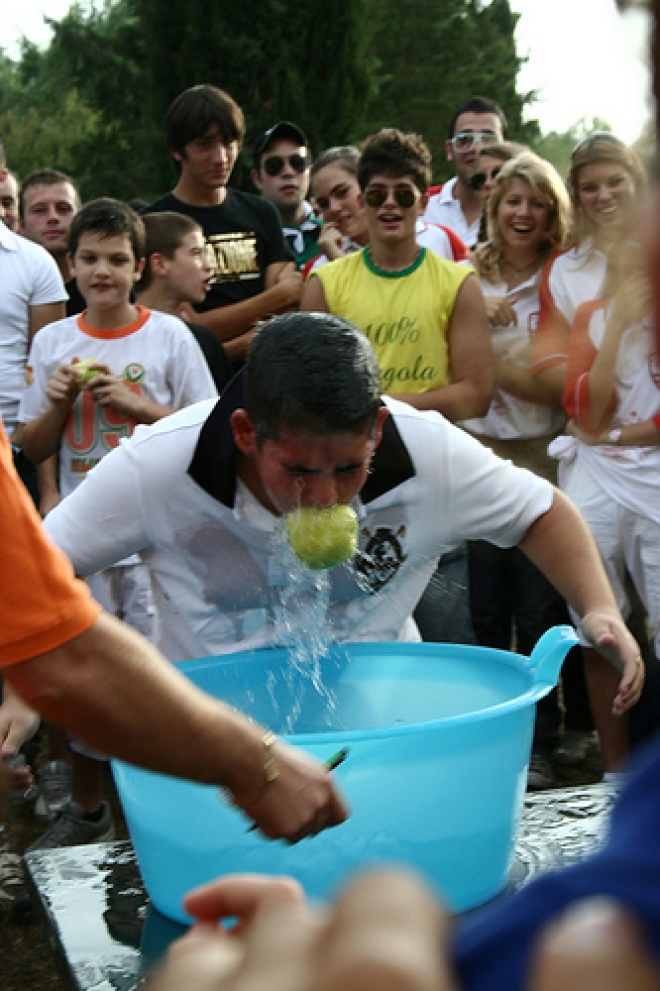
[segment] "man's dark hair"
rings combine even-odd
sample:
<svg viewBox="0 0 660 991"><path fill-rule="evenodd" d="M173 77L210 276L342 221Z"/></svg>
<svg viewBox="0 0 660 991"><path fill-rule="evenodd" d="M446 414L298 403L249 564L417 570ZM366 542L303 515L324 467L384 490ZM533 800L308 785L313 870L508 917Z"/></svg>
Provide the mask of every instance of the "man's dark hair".
<svg viewBox="0 0 660 991"><path fill-rule="evenodd" d="M241 109L229 94L217 87L203 84L187 89L177 96L168 109L165 120L166 140L169 151L184 156L184 147L192 141L205 136L211 127L216 126L223 142L228 145L235 141L241 147L245 133L245 120ZM174 166L180 171L181 163L173 157Z"/></svg>
<svg viewBox="0 0 660 991"><path fill-rule="evenodd" d="M507 134L508 122L504 112L498 104L491 100L485 97L477 95L472 97L459 107L454 113L450 123L449 132L449 139L453 139L456 125L459 116L465 113L490 114L495 114L501 121L503 137Z"/></svg>
<svg viewBox="0 0 660 991"><path fill-rule="evenodd" d="M144 255L146 262L140 279L136 284L135 289L138 293L143 292L153 283L153 276L150 263L151 256L156 253L161 254L168 259L172 259L186 236L192 233L198 232L203 233L202 229L198 223L189 216L172 211L164 211L156 213L147 214L142 217L146 237Z"/></svg>
<svg viewBox="0 0 660 991"><path fill-rule="evenodd" d="M373 429L380 404L381 382L379 365L374 351L366 336L352 324L340 317L326 313L299 312L282 315L260 325L248 353L245 375L245 408L255 430L258 442L278 439L284 430L301 431L320 436L342 433L360 434Z"/></svg>
<svg viewBox="0 0 660 991"><path fill-rule="evenodd" d="M137 263L145 255L145 230L143 221L127 203L109 198L100 198L87 203L74 217L69 231L68 249L72 256L76 254L82 234L90 232L99 234L103 237L128 236Z"/></svg>
<svg viewBox="0 0 660 991"><path fill-rule="evenodd" d="M53 185L61 183L67 183L71 185L75 193L78 207L79 205L79 195L77 187L72 178L67 174L61 171L50 168L46 168L31 172L24 178L21 184L19 202L20 216L24 220L24 195L26 190L32 187L46 185Z"/></svg>
<svg viewBox="0 0 660 991"><path fill-rule="evenodd" d="M375 175L386 175L396 178L410 177L423 195L431 182L431 153L427 145L419 135L412 133L404 133L394 128L384 128L367 139L362 146L358 170L358 179L361 189L365 189Z"/></svg>

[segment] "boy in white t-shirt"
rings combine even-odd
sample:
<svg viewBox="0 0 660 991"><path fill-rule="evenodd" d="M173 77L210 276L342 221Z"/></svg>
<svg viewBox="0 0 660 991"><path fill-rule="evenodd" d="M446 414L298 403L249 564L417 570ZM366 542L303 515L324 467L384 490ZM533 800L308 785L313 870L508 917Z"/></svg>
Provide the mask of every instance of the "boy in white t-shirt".
<svg viewBox="0 0 660 991"><path fill-rule="evenodd" d="M27 455L38 463L58 451L60 464L60 487L63 498L75 490L94 465L132 433L137 424L150 424L189 404L218 395L202 353L185 325L176 317L149 310L132 302L132 292L144 265L144 223L130 207L118 200L100 199L87 204L73 219L69 239L71 269L88 307L83 313L49 325L40 332L29 353L26 384L19 413L21 442ZM84 750L78 741L72 741L75 799L36 845L40 848L111 839L112 825L108 805L102 801L103 764ZM89 578L93 594L105 608L149 636L154 620L149 571L136 554Z"/></svg>

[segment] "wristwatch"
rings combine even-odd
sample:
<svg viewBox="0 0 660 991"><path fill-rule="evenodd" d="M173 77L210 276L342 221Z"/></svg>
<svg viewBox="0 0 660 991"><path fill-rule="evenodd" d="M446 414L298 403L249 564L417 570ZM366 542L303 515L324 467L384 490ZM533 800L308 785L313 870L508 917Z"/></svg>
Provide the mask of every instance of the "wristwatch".
<svg viewBox="0 0 660 991"><path fill-rule="evenodd" d="M622 429L619 427L611 429L607 436L608 443L615 445L619 444L622 434Z"/></svg>

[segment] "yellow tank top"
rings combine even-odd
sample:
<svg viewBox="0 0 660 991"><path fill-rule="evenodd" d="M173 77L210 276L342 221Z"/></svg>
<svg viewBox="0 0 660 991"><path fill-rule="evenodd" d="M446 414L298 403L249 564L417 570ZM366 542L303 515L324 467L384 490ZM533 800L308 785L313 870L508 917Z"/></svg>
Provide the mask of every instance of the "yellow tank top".
<svg viewBox="0 0 660 991"><path fill-rule="evenodd" d="M464 281L474 270L468 266L455 264L423 248L414 264L401 272L387 272L374 266L366 249L321 267L312 274L322 282L329 311L350 321L366 334L378 356L383 382L383 391L390 394L424 392L451 384L448 354L448 330L457 294Z"/></svg>

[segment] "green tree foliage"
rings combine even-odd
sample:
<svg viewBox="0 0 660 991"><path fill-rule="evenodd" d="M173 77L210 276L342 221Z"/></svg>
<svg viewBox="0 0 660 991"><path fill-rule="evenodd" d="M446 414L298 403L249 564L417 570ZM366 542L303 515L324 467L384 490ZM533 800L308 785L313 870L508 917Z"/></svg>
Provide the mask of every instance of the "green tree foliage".
<svg viewBox="0 0 660 991"><path fill-rule="evenodd" d="M128 0L150 38L144 55L147 86L145 93L152 119L162 120L169 102L184 88L200 83L210 83L228 91L242 107L249 127L243 159L243 178L251 165L251 148L257 135L280 119L292 119L305 130L314 151L356 135L361 123L369 82L365 28L366 0L308 0L303 4L282 0L243 0L239 3L217 0L206 5L171 0L164 18L160 0Z"/></svg>
<svg viewBox="0 0 660 991"><path fill-rule="evenodd" d="M38 167L53 166L68 170L78 182L84 199L102 194L150 199L171 186L175 177L163 142L163 120L168 104L183 88L206 81L229 91L243 108L248 126L246 146L234 181L250 189L251 144L261 131L281 119L292 119L305 130L316 153L333 144L362 140L371 130L387 124L421 132L434 150L438 178L443 174L445 132L454 107L477 92L499 101L509 118L511 136L523 141L537 134L536 124L522 124L522 111L530 96L516 93L516 75L520 65L513 38L517 18L506 0L368 0L308 0L303 4L289 0L213 0L207 3L170 0L165 8L160 0L78 0L60 22L50 22L54 39L44 52L25 42L18 64L0 55L0 133L6 142L9 164L21 174Z"/></svg>
<svg viewBox="0 0 660 991"><path fill-rule="evenodd" d="M516 89L516 76L524 60L517 55L514 38L515 27L519 16L511 11L508 0L493 0L489 5L473 0L370 0L373 33L371 48L377 55L376 89L368 105L368 130L384 126L395 126L422 134L433 152L435 179L445 179L452 173L451 165L446 162L445 149L449 126L454 110L473 95L482 95L494 100L503 108L509 123L508 137L527 143L539 133L536 121L522 123L524 106L533 99L533 94L519 94Z"/></svg>

